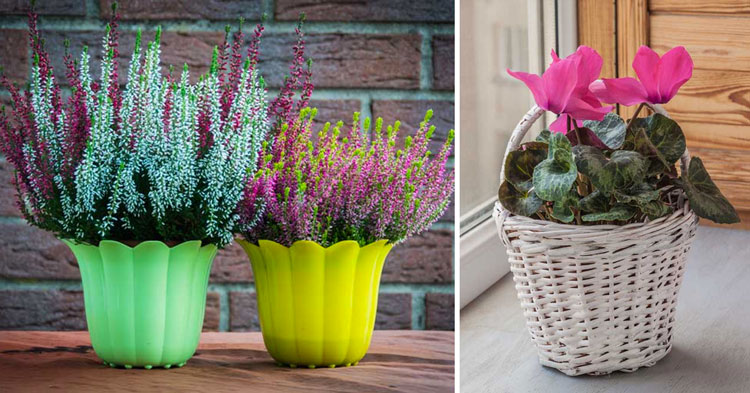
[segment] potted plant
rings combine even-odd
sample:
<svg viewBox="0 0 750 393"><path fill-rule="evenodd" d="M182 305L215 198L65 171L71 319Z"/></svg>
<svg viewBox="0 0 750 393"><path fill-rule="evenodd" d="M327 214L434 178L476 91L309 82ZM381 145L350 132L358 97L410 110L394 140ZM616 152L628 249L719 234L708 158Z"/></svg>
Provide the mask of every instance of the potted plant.
<svg viewBox="0 0 750 393"><path fill-rule="evenodd" d="M645 45L638 50L633 66L639 78L598 79L603 59L589 47L582 47L563 60L552 51L553 61L542 77L525 73L507 71L530 87L537 105L517 124L507 148L495 217L501 239L506 246L519 298L542 364L571 375L602 374L651 366L670 351L677 296L690 247L700 216L718 223L739 222L736 212L711 179L699 157L689 157L684 136L678 124L658 106L669 101L692 75L693 63L685 48L676 47L661 57ZM533 142L520 143L524 135L545 110L562 115ZM601 102L638 106L628 123ZM638 117L645 107L653 113L647 117ZM681 161L681 172L674 164Z"/></svg>
<svg viewBox="0 0 750 393"><path fill-rule="evenodd" d="M259 318L266 348L277 363L294 367L331 367L356 365L368 349L375 321L380 276L386 257L393 246L410 236L420 233L440 217L448 204L453 188L453 171L446 167L453 137L452 129L441 150L434 156L427 147L435 129L429 123L432 112L428 111L416 134L398 141L399 122L384 129L382 119L377 119L374 125L366 118L360 126L359 114L354 113L352 129L344 130L342 121L332 127L328 122L319 132L313 133L313 122L317 110L305 107L312 90L309 66L304 68L303 40L296 47L296 67L271 107L275 117L275 141L265 145L259 172L249 183L240 209L241 224L248 224L238 241L249 256L256 284ZM302 90L299 101L293 101L295 88Z"/></svg>
<svg viewBox="0 0 750 393"><path fill-rule="evenodd" d="M88 327L95 352L107 365L143 368L181 366L193 355L199 340L203 320L209 271L217 249L232 241L234 227L239 218L235 211L243 194L247 174L255 171L262 142L269 127L264 83L257 70L257 51L262 25L255 30L243 65L241 31L235 34L235 45L214 49L210 71L193 85L186 65L178 81L171 73L163 77L160 62L160 28L142 55L140 30L136 38L124 91L119 87L117 16L108 24L104 38L100 82L93 81L90 75L90 57L86 47L77 62L66 51L65 62L71 94L67 101L61 94L32 11L29 24L33 60L29 91L21 92L3 77L3 84L11 93L13 105L8 116L4 107L0 119L0 146L7 160L15 167L14 182L18 192L18 205L28 223L54 233L71 248L80 265Z"/></svg>

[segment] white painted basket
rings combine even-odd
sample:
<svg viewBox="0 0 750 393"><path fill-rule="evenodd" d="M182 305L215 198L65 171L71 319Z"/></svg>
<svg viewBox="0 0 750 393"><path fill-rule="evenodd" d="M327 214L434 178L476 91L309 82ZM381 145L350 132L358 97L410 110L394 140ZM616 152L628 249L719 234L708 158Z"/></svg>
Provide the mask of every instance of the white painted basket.
<svg viewBox="0 0 750 393"><path fill-rule="evenodd" d="M623 225L595 225L585 226L561 224L511 214L496 202L494 214L500 237L506 247L511 270L529 331L534 342L542 365L555 368L568 375L601 375L617 371L632 372L639 368L652 366L670 351L677 298L689 250L697 229L698 219L681 192L671 195L675 210L673 214L648 222ZM511 136L506 153L516 149L531 126L545 111L535 106L521 120ZM683 170L688 167L689 157L687 150L681 160ZM654 110L667 115L658 105Z"/></svg>

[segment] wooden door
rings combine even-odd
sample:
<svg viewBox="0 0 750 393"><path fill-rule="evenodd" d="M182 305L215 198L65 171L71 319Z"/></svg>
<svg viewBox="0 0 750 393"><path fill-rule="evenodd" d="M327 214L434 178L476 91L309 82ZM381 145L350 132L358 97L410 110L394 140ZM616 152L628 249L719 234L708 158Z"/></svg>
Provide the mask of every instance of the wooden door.
<svg viewBox="0 0 750 393"><path fill-rule="evenodd" d="M578 22L579 42L597 49L604 58L603 77L635 76L630 65L639 45L648 45L661 54L675 46L684 45L692 56L695 66L692 79L681 88L678 95L664 107L678 121L687 137L689 152L702 158L713 179L739 212L742 222L733 226L750 230L750 0L578 0ZM621 108L621 115L626 116L632 113L633 108Z"/></svg>

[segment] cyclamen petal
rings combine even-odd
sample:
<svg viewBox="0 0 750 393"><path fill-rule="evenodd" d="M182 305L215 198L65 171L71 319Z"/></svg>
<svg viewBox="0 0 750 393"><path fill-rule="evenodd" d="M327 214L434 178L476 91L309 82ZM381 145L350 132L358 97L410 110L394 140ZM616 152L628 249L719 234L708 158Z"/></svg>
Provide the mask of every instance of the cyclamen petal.
<svg viewBox="0 0 750 393"><path fill-rule="evenodd" d="M660 61L658 54L650 48L646 46L641 46L638 50L633 61L632 66L639 80L646 92L649 102L656 103L660 100L660 96L658 88L659 81L657 78L657 74Z"/></svg>
<svg viewBox="0 0 750 393"><path fill-rule="evenodd" d="M564 133L568 131L567 126L568 128L568 118L571 117L567 114L562 114L553 122L549 125L548 129L552 132L560 133ZM576 119L576 123L579 127L583 127L583 121L577 120ZM571 123L571 127L573 127L572 122Z"/></svg>
<svg viewBox="0 0 750 393"><path fill-rule="evenodd" d="M617 103L628 106L648 101L647 94L642 84L633 78L626 77L624 78L603 79L592 82L589 88L596 97L603 102L612 103Z"/></svg>
<svg viewBox="0 0 750 393"><path fill-rule="evenodd" d="M572 59L567 59L556 63L547 70L542 76L544 85L544 89L547 99L548 110L555 113L563 113L569 100L573 95L578 79L578 62Z"/></svg>
<svg viewBox="0 0 750 393"><path fill-rule="evenodd" d="M589 91L589 85L598 78L603 63L601 56L592 49L585 46L580 46L575 53L561 60L555 51L551 51L552 62L548 68L541 77L531 74L506 70L510 75L524 82L531 91L537 105L545 110L562 115L568 114L578 120L601 120L602 114L610 111L612 107L602 107L596 96ZM565 131L559 123L554 123L552 127L561 132Z"/></svg>
<svg viewBox="0 0 750 393"><path fill-rule="evenodd" d="M546 95L543 78L537 75L524 72L515 72L507 69L508 74L521 81L524 82L531 92L537 105L545 110L549 110L547 94Z"/></svg>
<svg viewBox="0 0 750 393"><path fill-rule="evenodd" d="M612 103L618 103L624 105L632 105L640 103L663 104L669 102L677 93L680 87L691 78L694 65L690 56L684 47L679 46L672 49L660 58L658 54L646 46L641 46L636 55L633 62L633 68L638 76L638 80L631 78L606 79L593 82L590 86L591 91L602 101Z"/></svg>
<svg viewBox="0 0 750 393"><path fill-rule="evenodd" d="M692 59L684 47L678 46L665 53L661 58L656 77L659 82L658 89L661 103L665 103L671 100L677 93L680 87L691 78L694 65Z"/></svg>

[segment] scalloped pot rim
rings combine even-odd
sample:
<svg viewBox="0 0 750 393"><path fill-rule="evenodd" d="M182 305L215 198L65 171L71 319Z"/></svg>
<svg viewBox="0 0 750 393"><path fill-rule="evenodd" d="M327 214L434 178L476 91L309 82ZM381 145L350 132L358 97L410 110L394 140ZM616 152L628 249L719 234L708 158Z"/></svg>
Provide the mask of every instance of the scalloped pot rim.
<svg viewBox="0 0 750 393"><path fill-rule="evenodd" d="M295 248L315 246L324 250L330 250L330 249L348 246L355 245L359 248L374 247L380 247L388 245L394 245L394 243L390 243L387 239L378 240L363 246L360 246L358 242L353 240L343 240L326 247L321 246L319 243L309 240L298 240L288 247L271 240L262 239L258 240L258 244L253 243L241 238L235 240L243 246L248 246L261 247L264 243L271 246L287 248L290 249Z"/></svg>
<svg viewBox="0 0 750 393"><path fill-rule="evenodd" d="M97 246L86 242L82 242L74 239L70 239L60 238L61 241L69 245L99 247L110 245L114 245L128 248L129 249L134 250L147 247L151 245L162 245L171 250L181 247L189 247L197 243L199 248L208 247L212 246L216 247L216 245L212 243L203 244L201 240L194 240L186 241L170 246L165 241L155 240L149 240L140 242L136 246L132 246L117 240L101 240Z"/></svg>

